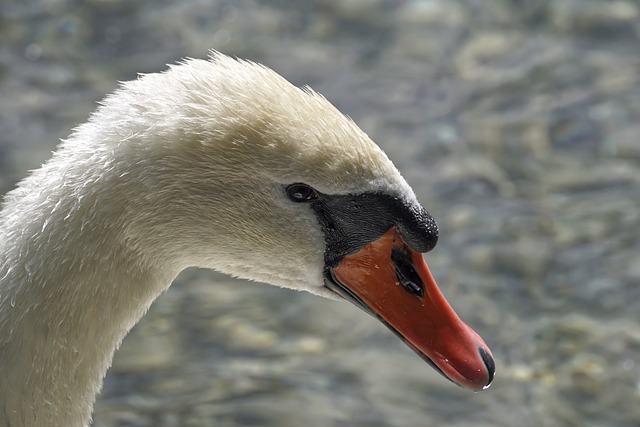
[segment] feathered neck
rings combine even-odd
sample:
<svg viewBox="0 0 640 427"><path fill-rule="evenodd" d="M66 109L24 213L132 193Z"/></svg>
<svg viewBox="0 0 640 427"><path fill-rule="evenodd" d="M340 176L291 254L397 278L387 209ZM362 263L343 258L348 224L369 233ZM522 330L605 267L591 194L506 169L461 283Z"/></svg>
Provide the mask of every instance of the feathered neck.
<svg viewBox="0 0 640 427"><path fill-rule="evenodd" d="M121 202L123 195L114 190L113 183L105 173L88 180L90 171L104 170L99 165L91 164L90 156L81 163L67 163L69 169L84 170L86 177L63 171L59 155L57 162L51 162L21 183L20 187L8 196L0 218L0 426L86 426L89 420L92 406L114 352L126 334L145 312L151 303L171 282L177 271L151 266L124 242L125 237L114 224L123 222L126 213Z"/></svg>

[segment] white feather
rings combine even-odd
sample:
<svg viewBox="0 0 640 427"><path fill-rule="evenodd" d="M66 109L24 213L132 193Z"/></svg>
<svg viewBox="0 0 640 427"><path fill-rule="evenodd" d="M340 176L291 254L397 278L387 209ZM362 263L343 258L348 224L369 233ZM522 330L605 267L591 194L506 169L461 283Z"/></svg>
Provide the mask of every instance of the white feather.
<svg viewBox="0 0 640 427"><path fill-rule="evenodd" d="M85 426L89 422L92 405L117 346L158 295L165 290L180 271L189 266L207 267L240 277L325 295L322 279L324 240L316 218L309 209L286 199L283 185L302 181L325 193L384 192L415 201L415 196L388 158L354 123L311 89L299 89L263 66L213 53L209 61L190 59L161 73L144 75L107 97L93 115L59 146L51 159L6 196L0 218L0 426Z"/></svg>

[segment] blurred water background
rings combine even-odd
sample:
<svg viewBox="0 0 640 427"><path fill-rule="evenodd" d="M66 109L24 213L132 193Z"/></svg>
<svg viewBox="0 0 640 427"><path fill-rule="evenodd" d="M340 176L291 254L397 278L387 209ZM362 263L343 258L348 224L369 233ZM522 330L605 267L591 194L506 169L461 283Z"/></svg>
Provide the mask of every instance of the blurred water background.
<svg viewBox="0 0 640 427"><path fill-rule="evenodd" d="M98 99L140 72L157 72L183 57L205 57L209 48L265 63L297 85L310 84L351 117L387 151L441 227L440 244L426 258L443 291L459 314L486 339L496 358L498 373L492 388L479 394L467 393L444 380L381 325L350 305L195 270L185 272L122 344L95 408L94 426L281 426L532 426L640 426L640 81L640 2L629 0L298 0L183 0L179 1L55 0L3 0L0 4L0 193L8 192L27 171L39 166L74 125L84 122Z"/></svg>

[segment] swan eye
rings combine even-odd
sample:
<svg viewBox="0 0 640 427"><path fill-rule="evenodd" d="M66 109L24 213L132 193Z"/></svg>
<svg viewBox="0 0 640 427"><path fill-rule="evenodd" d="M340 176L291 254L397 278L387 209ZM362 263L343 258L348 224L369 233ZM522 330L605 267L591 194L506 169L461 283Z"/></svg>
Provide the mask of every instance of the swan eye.
<svg viewBox="0 0 640 427"><path fill-rule="evenodd" d="M286 190L287 195L291 201L298 202L303 202L311 200L316 199L318 196L317 192L311 187L305 184L300 183L296 183L288 186Z"/></svg>

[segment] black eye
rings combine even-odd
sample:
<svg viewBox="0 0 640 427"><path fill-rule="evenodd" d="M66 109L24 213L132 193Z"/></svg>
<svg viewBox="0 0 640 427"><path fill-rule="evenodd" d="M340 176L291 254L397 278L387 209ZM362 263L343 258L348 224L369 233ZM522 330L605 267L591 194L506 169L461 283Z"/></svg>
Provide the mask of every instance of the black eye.
<svg viewBox="0 0 640 427"><path fill-rule="evenodd" d="M317 192L311 187L305 184L301 183L290 184L286 189L286 192L289 199L295 202L303 202L311 200L316 199L318 196Z"/></svg>

